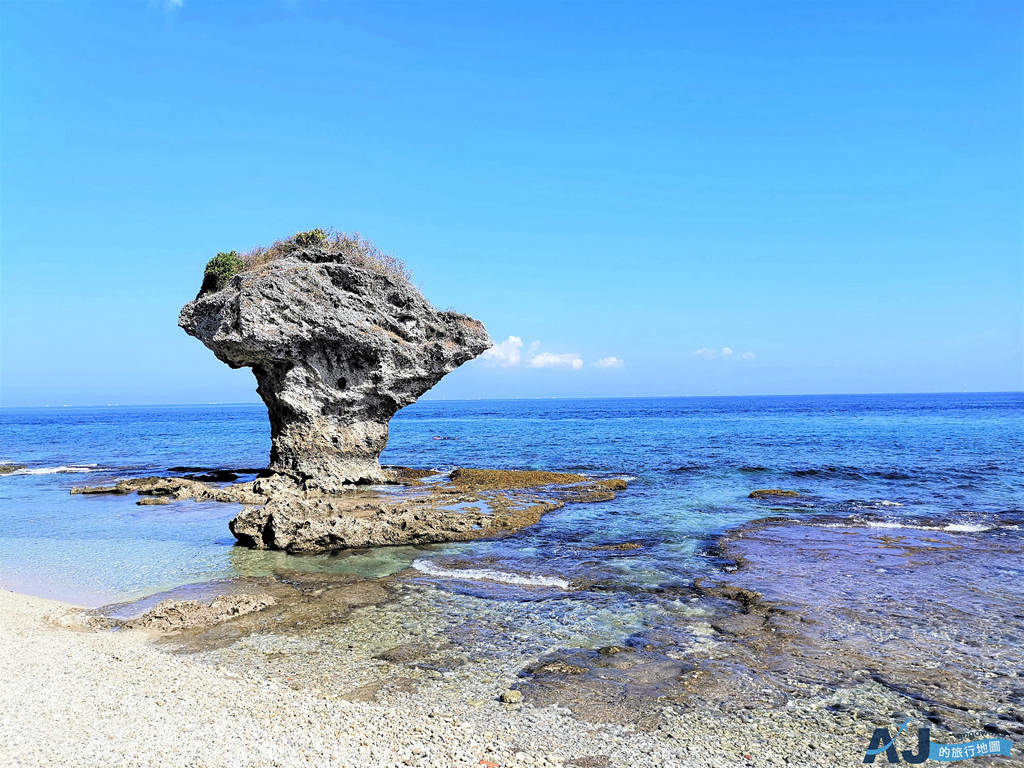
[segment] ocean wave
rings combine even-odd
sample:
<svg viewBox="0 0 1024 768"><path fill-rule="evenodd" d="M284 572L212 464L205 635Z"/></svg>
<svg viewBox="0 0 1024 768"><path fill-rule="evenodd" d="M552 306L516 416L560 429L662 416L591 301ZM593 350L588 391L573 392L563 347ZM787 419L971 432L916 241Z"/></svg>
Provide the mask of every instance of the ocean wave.
<svg viewBox="0 0 1024 768"><path fill-rule="evenodd" d="M852 480L864 480L868 478L891 480L912 480L915 476L894 468L886 469L871 469L845 466L829 465L828 466L794 469L787 471L791 475L797 477L803 477L826 476Z"/></svg>
<svg viewBox="0 0 1024 768"><path fill-rule="evenodd" d="M101 471L103 468L95 464L80 464L78 465L64 465L53 467L26 467L15 470L8 474L15 475L41 475L50 474L83 473Z"/></svg>
<svg viewBox="0 0 1024 768"><path fill-rule="evenodd" d="M555 587L561 589L571 589L568 581L555 577L536 575L528 575L483 568L450 569L434 564L430 559L417 559L411 564L413 568L427 575L444 578L480 581L490 581L523 586L538 586Z"/></svg>
<svg viewBox="0 0 1024 768"><path fill-rule="evenodd" d="M994 529L999 526L989 526L981 524L965 523L953 523L945 526L943 530L957 532L980 532Z"/></svg>
<svg viewBox="0 0 1024 768"><path fill-rule="evenodd" d="M884 499L878 500L849 500L842 506L847 506L851 509L856 510L869 510L876 509L880 507L885 508L895 508L902 507L903 503L896 501Z"/></svg>
<svg viewBox="0 0 1024 768"><path fill-rule="evenodd" d="M918 523L882 520L861 520L854 519L845 521L830 523L816 523L824 527L838 528L863 527L885 529L902 529L951 532L978 533L993 530L1002 526L994 524L972 523L965 522L941 524L937 523Z"/></svg>
<svg viewBox="0 0 1024 768"><path fill-rule="evenodd" d="M941 531L958 532L982 532L994 529L998 526L973 523L925 524L918 524L889 521L866 521L865 526L874 528L897 529L907 529Z"/></svg>

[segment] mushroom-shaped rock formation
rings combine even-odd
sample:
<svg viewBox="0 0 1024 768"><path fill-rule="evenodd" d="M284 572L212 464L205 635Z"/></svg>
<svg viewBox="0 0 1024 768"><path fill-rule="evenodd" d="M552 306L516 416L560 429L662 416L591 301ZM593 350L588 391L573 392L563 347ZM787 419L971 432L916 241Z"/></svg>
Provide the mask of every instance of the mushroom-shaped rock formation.
<svg viewBox="0 0 1024 768"><path fill-rule="evenodd" d="M295 237L243 263L234 253L223 255L237 262L237 274L208 275L201 294L182 309L178 324L232 368L251 367L258 382L257 390L268 408L272 440L270 469L292 477L308 489L336 491L354 483L377 482L389 479L377 460L387 441L389 420L396 411L416 400L448 373L493 345L482 323L456 311L437 311L393 264L349 246L366 246L362 240Z"/></svg>

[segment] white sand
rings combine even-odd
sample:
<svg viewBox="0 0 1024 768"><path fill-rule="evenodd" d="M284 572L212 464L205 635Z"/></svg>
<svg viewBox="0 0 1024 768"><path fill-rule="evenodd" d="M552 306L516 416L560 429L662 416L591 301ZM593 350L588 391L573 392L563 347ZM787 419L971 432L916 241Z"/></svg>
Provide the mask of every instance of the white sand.
<svg viewBox="0 0 1024 768"><path fill-rule="evenodd" d="M765 713L757 722L741 722L694 712L675 715L653 733L578 721L563 709L489 703L485 706L450 704L448 710L433 710L429 694L417 702L417 710L372 702L352 702L288 687L286 683L253 677L159 649L142 632L82 630L78 610L62 603L0 590L0 766L112 768L116 766L176 767L327 766L451 768L494 765L504 768L570 765L732 768L752 764L742 756L757 751L756 764L783 765L797 755L804 766L832 766L860 759L869 724L850 721L837 728L827 700ZM883 689L873 706L879 712L891 706L892 692Z"/></svg>
<svg viewBox="0 0 1024 768"><path fill-rule="evenodd" d="M491 709L471 719L436 710L425 715L383 705L327 698L262 679L245 679L236 671L208 666L156 648L142 632L94 631L82 628L78 608L54 601L0 590L0 766L120 766L401 766L443 767L488 765L481 759L500 766L558 766L567 757L599 753L610 757L610 765L631 765L634 754L653 759L651 741L612 729L597 729L557 711L523 709L493 703ZM564 746L563 755L523 745L540 742ZM666 754L646 764L679 765L674 755Z"/></svg>
<svg viewBox="0 0 1024 768"><path fill-rule="evenodd" d="M165 766L422 765L429 766L478 765L482 757L502 764L546 764L523 754L518 762L501 745L489 744L442 718L414 719L378 705L326 700L273 683L240 679L234 672L209 668L152 647L141 633L80 631L62 625L74 624L74 609L62 603L0 591L0 764L23 766Z"/></svg>

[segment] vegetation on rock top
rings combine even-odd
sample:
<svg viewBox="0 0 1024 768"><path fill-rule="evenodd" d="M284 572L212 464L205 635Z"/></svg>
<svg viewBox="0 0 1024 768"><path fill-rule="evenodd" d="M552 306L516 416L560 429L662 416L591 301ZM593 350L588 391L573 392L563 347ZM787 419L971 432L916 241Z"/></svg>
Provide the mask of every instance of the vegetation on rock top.
<svg viewBox="0 0 1024 768"><path fill-rule="evenodd" d="M350 234L327 229L317 228L296 234L286 239L278 241L268 247L257 247L240 255L237 251L219 253L207 263L200 295L223 289L234 276L244 271L255 270L276 260L301 252L307 257L322 262L342 262L409 282L412 276L401 260L382 251L371 241L356 233Z"/></svg>
<svg viewBox="0 0 1024 768"><path fill-rule="evenodd" d="M245 265L237 251L233 250L229 252L220 252L208 262L205 268L204 277L200 294L212 291L218 291L224 288L233 276L244 270Z"/></svg>

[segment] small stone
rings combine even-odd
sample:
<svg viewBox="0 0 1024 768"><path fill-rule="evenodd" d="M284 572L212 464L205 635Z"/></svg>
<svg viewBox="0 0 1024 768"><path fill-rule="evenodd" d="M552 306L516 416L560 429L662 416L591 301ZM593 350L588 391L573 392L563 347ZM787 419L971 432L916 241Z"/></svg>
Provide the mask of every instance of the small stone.
<svg viewBox="0 0 1024 768"><path fill-rule="evenodd" d="M522 702L524 697L522 691L515 689L507 689L500 694L499 698L501 702L508 704L516 704Z"/></svg>
<svg viewBox="0 0 1024 768"><path fill-rule="evenodd" d="M170 504L172 500L170 498L159 496L147 496L139 499L136 504L140 506L155 505L165 505Z"/></svg>

